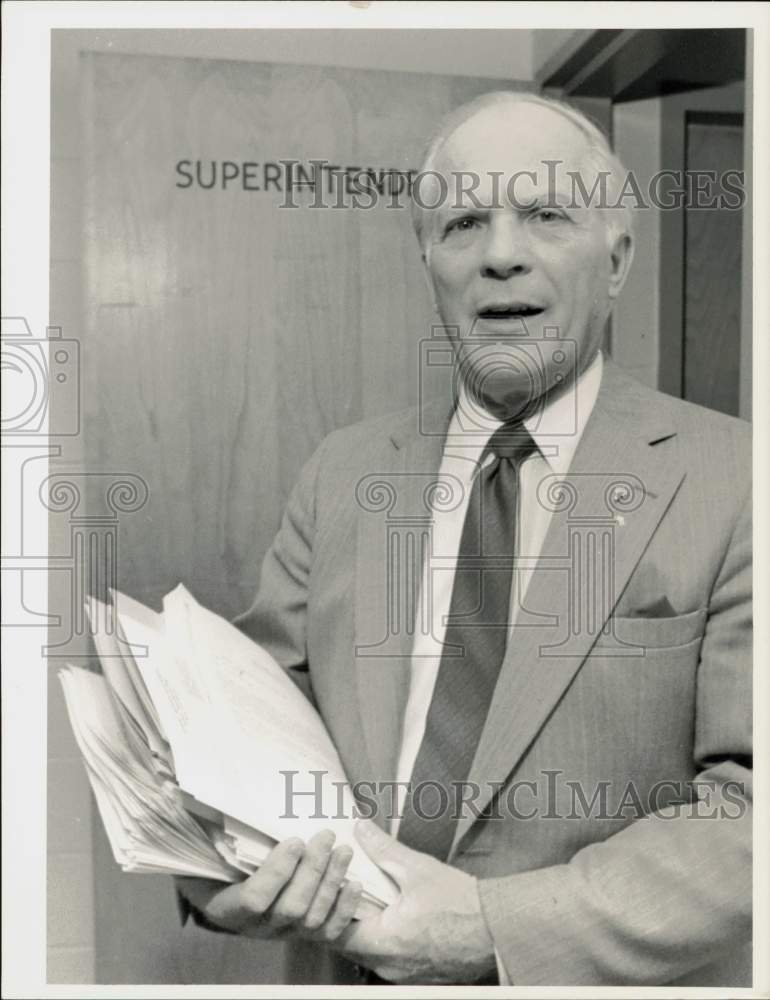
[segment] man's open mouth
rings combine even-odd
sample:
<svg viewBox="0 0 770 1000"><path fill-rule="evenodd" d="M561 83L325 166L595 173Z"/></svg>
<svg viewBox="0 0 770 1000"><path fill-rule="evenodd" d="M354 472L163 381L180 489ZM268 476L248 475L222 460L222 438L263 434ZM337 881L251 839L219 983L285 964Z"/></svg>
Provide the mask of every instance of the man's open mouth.
<svg viewBox="0 0 770 1000"><path fill-rule="evenodd" d="M531 318L540 314L544 311L543 307L527 303L514 302L513 303L489 305L478 311L478 317L484 320L511 320Z"/></svg>

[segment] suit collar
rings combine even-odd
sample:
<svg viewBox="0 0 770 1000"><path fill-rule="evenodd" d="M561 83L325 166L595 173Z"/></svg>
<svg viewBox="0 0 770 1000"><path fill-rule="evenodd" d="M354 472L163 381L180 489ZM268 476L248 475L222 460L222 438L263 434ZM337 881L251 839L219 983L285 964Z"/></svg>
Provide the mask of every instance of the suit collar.
<svg viewBox="0 0 770 1000"><path fill-rule="evenodd" d="M389 435L393 446L382 467L366 477L365 488L358 491L364 500L370 496L374 502L359 504L357 530L355 604L355 655L358 702L369 766L361 768L362 778L379 783L396 780L404 714L409 691L415 610L421 581L422 567L430 537L430 500L439 468L451 410L445 401L431 401L420 409L415 409L400 417ZM379 806L376 817L382 823L391 810L387 796L377 795Z"/></svg>
<svg viewBox="0 0 770 1000"><path fill-rule="evenodd" d="M430 399L420 407L415 407L399 417L390 433L390 439L396 449L401 450L408 448L413 449L412 453L415 457L424 453L433 457L437 456L436 469L440 463L440 458L453 411L451 404L445 399Z"/></svg>
<svg viewBox="0 0 770 1000"><path fill-rule="evenodd" d="M645 386L624 371L609 358L604 357L602 367L601 380L594 408L600 410L610 421L616 421L620 434L639 438L652 444L676 434L676 420L673 411L675 403L667 404L668 397ZM453 414L453 405L444 399L433 399L401 416L390 433L391 441L397 450L411 447L415 458L432 457L438 470L444 445Z"/></svg>
<svg viewBox="0 0 770 1000"><path fill-rule="evenodd" d="M644 385L628 374L610 359L605 359L601 384L596 403L597 419L605 419L617 426L619 439L641 440L649 444L655 444L677 434L677 425L675 411L676 401Z"/></svg>

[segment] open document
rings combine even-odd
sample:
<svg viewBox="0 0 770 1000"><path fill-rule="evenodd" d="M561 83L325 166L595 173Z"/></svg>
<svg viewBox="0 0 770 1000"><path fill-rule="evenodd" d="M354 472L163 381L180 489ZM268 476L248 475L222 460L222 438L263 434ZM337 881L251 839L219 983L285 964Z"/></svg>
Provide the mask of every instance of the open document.
<svg viewBox="0 0 770 1000"><path fill-rule="evenodd" d="M59 672L70 719L116 861L127 871L157 872L236 881L255 871L278 840L296 836L306 840L325 827L334 830L337 844L350 844L354 853L347 874L365 887L359 917L372 907L381 908L394 901L398 891L391 880L367 857L354 838L355 803L338 754L319 714L277 663L265 650L221 617L204 608L181 585L165 597L162 615L116 592L111 606L90 599L87 606L102 674L70 665ZM287 795L295 780L315 795Z"/></svg>

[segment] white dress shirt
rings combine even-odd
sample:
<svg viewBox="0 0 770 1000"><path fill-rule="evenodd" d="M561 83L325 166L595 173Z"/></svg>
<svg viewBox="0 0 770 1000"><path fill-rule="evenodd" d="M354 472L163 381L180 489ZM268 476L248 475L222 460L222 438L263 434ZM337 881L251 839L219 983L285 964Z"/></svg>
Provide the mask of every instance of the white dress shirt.
<svg viewBox="0 0 770 1000"><path fill-rule="evenodd" d="M440 469L440 477L454 477L462 486L462 500L453 510L432 508L432 550L430 564L425 566L415 622L432 619L431 630L416 629L411 661L410 689L404 719L402 740L397 773L398 786L390 832L396 836L402 813L406 790L423 737L428 713L439 669L447 616L450 611L454 574L468 502L481 456L490 438L503 423L470 402L461 391L460 400L450 423ZM523 422L539 450L521 465L519 483L518 518L519 529L516 535L516 558L526 558L525 564L513 571L509 642L515 641L517 610L523 600L533 569L534 560L539 556L548 528L552 512L538 501L537 490L545 476L567 474L582 433L595 404L602 376L603 358L600 351L573 388L561 395ZM511 983L496 953L500 984ZM490 454L484 462L495 460Z"/></svg>
<svg viewBox="0 0 770 1000"><path fill-rule="evenodd" d="M462 501L452 510L433 509L432 560L425 568L416 618L416 623L432 616L432 628L427 635L417 628L411 659L410 691L405 711L402 741L397 774L400 802L392 822L391 833L397 833L404 796L404 785L409 781L424 733L427 716L439 668L447 617L450 610L454 573L468 503L479 460L491 436L503 423L473 406L473 426L470 432L460 414L470 412L468 400L462 397L450 423L440 469L440 476L453 477L462 484ZM551 511L538 502L536 490L545 476L566 474L598 394L603 368L603 357L599 352L593 362L579 378L574 389L560 396L523 423L539 449L521 466L519 485L519 529L516 547L516 558L526 558L526 564L513 573L509 641L515 641L517 609L523 599L550 522ZM431 608L425 608L426 595L432 592ZM437 563L445 565L445 569L436 570ZM430 572L432 576L429 588L427 576Z"/></svg>

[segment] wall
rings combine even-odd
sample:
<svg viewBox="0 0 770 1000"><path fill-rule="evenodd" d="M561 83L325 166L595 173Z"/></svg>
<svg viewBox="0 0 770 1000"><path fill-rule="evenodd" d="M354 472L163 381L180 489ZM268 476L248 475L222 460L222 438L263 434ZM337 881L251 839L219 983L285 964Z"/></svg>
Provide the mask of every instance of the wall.
<svg viewBox="0 0 770 1000"><path fill-rule="evenodd" d="M63 60L68 61L79 51L129 53L240 60L245 61L370 69L528 81L533 79L533 35L541 33L525 29L401 30L327 30L323 29L217 30L58 30L53 32L53 50L57 55L60 83L71 84Z"/></svg>
<svg viewBox="0 0 770 1000"><path fill-rule="evenodd" d="M660 212L656 207L635 212L636 238L636 254L626 285L614 311L612 331L612 354L618 364L627 368L645 384L656 387L658 383L659 346L658 341L660 300L659 294ZM661 99L654 99L615 105L613 109L613 136L615 149L623 163L635 173L642 190L646 190L650 179L661 167Z"/></svg>

